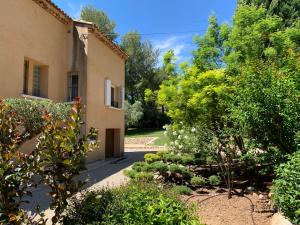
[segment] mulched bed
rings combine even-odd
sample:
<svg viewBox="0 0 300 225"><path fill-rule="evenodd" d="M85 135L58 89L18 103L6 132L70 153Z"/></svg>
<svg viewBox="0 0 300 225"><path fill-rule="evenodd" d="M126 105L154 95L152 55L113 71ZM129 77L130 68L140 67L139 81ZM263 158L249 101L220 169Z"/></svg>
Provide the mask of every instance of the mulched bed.
<svg viewBox="0 0 300 225"><path fill-rule="evenodd" d="M243 196L233 195L232 199L228 199L227 195L226 190L222 189L207 189L199 191L194 193L194 195L184 197L184 200L190 203L196 203L197 209L197 213L201 219L201 222L207 225L271 225L271 218L274 212L271 206L270 201L266 193L260 193L246 194Z"/></svg>

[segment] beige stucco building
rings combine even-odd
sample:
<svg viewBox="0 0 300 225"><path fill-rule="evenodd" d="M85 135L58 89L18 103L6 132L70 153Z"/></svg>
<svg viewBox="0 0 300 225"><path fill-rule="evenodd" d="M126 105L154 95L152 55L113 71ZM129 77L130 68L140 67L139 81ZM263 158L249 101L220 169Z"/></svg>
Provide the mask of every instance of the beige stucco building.
<svg viewBox="0 0 300 225"><path fill-rule="evenodd" d="M47 99L57 102L71 102L75 97L80 96L85 106L84 118L85 122L85 132L91 127L99 129L100 148L89 155L88 162L109 157L122 155L124 150L124 109L125 63L127 56L116 44L112 42L93 24L83 21L74 21L53 3L49 0L6 0L1 2L0 15L0 98L24 98Z"/></svg>

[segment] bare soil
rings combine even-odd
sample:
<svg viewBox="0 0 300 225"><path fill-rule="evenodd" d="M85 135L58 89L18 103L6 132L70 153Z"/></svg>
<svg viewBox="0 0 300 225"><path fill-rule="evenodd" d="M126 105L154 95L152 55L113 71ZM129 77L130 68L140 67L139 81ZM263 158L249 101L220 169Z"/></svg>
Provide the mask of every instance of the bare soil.
<svg viewBox="0 0 300 225"><path fill-rule="evenodd" d="M210 190L206 189L191 196L184 199L190 203L196 203L197 209L197 213L201 219L201 222L207 225L271 225L271 218L274 212L270 204L270 200L266 193L259 193L245 194L244 196L238 195L233 195L230 200L227 195L226 190Z"/></svg>

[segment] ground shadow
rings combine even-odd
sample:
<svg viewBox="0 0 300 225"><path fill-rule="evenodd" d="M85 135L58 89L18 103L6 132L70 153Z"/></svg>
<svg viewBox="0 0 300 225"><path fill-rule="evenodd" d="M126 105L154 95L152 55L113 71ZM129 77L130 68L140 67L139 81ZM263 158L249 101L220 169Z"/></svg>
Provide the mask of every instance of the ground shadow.
<svg viewBox="0 0 300 225"><path fill-rule="evenodd" d="M126 151L123 158L112 158L102 161L97 162L87 165L88 170L82 172L78 179L83 180L88 179L87 183L84 188L88 188L95 184L128 167L132 165L134 162L143 161L145 154L150 153L155 153L155 151L130 151ZM33 196L25 199L31 203L25 204L21 207L25 210L29 211L33 211L38 203L41 210L45 210L49 208L50 203L50 199L48 195L49 189L41 184L37 189L33 190Z"/></svg>

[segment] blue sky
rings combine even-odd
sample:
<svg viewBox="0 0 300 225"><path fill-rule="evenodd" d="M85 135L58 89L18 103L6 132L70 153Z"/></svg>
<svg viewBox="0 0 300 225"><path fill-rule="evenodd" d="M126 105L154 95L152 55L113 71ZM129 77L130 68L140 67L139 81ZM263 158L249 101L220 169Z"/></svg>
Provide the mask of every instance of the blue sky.
<svg viewBox="0 0 300 225"><path fill-rule="evenodd" d="M174 49L179 62L189 60L191 56L191 51L196 48L193 43L193 36L197 34L202 35L205 31L207 27L207 18L214 12L221 22L231 22L232 17L236 6L236 0L52 0L73 18L79 18L81 8L85 5L92 5L106 12L111 19L115 21L117 25L116 30L121 36L129 31L137 30L142 34L143 38L152 42L155 47L160 49L162 53L171 48Z"/></svg>

